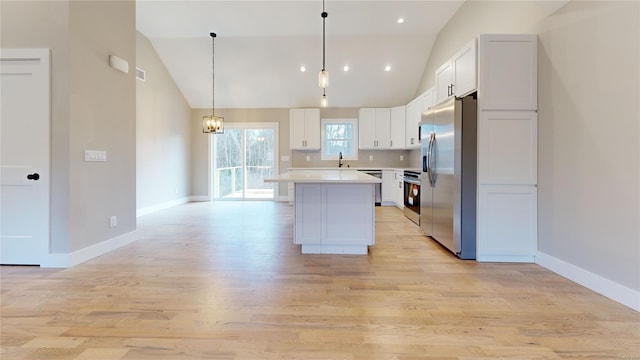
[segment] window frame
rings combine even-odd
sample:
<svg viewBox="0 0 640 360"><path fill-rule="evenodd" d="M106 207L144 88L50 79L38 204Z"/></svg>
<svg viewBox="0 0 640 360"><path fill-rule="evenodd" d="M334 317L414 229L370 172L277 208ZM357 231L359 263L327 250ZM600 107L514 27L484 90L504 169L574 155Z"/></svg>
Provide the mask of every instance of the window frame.
<svg viewBox="0 0 640 360"><path fill-rule="evenodd" d="M321 160L338 160L338 155L330 155L326 154L326 143L327 139L326 136L326 124L329 123L335 124L336 123L346 123L352 125L352 132L353 136L352 143L352 150L353 155L349 156L343 155L343 160L358 160L358 118L322 118L321 121Z"/></svg>

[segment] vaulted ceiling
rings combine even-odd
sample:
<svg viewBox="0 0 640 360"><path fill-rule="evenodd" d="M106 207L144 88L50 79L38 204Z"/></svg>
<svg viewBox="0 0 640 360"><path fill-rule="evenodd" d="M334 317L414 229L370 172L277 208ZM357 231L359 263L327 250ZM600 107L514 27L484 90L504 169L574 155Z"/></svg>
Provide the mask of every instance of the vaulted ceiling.
<svg viewBox="0 0 640 360"><path fill-rule="evenodd" d="M191 107L196 108L212 108L212 48L210 32L218 33L215 42L215 107L223 108L319 107L322 90L318 85L318 74L322 67L322 0L270 1L138 0L136 7L137 29L149 39ZM384 107L406 104L415 94L432 46L438 33L464 1L347 1L327 0L324 5L328 15L326 19L326 67L330 75L330 86L326 89L330 107Z"/></svg>

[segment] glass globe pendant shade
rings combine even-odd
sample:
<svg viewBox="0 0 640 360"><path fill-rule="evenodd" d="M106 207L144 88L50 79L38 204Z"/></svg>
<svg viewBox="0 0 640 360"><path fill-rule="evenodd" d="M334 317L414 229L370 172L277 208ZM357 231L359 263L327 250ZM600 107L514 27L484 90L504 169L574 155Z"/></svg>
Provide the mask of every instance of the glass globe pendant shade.
<svg viewBox="0 0 640 360"><path fill-rule="evenodd" d="M329 75L327 70L326 69L322 69L319 74L319 87L323 88L327 88L329 85Z"/></svg>

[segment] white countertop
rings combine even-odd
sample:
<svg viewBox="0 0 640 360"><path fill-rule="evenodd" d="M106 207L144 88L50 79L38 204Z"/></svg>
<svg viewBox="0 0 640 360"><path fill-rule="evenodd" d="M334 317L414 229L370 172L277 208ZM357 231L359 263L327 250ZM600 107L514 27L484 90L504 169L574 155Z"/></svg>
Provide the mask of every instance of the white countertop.
<svg viewBox="0 0 640 360"><path fill-rule="evenodd" d="M288 168L289 171L303 171L334 170L343 171L352 170L356 170L360 171L365 170L387 170L402 171L409 170L407 171L421 172L421 168L407 168L385 167L381 167L371 166L369 167L344 167L340 168L336 167L298 167Z"/></svg>
<svg viewBox="0 0 640 360"><path fill-rule="evenodd" d="M362 172L353 170L351 171L339 170L335 169L333 170L293 170L280 174L277 176L272 178L264 179L264 182L271 183L283 182L304 183L381 183L382 179L368 175Z"/></svg>

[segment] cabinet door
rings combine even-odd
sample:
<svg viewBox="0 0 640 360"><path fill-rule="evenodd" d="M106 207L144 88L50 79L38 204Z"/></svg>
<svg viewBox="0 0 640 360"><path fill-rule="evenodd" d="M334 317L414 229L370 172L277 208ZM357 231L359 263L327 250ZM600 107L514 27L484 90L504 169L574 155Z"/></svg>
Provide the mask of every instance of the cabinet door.
<svg viewBox="0 0 640 360"><path fill-rule="evenodd" d="M534 262L537 249L537 187L529 185L480 185L479 189L477 211L478 225L476 257L478 261L519 262Z"/></svg>
<svg viewBox="0 0 640 360"><path fill-rule="evenodd" d="M478 98L480 110L537 110L537 35L480 35L479 64L481 81Z"/></svg>
<svg viewBox="0 0 640 360"><path fill-rule="evenodd" d="M399 106L391 109L391 124L390 128L391 140L390 149L404 149L405 147L406 107L404 106Z"/></svg>
<svg viewBox="0 0 640 360"><path fill-rule="evenodd" d="M385 205L390 204L395 202L395 187L394 170L383 170L382 173L381 199L384 206Z"/></svg>
<svg viewBox="0 0 640 360"><path fill-rule="evenodd" d="M404 207L404 188L403 175L404 175L402 171L394 171L394 193L396 206L403 210Z"/></svg>
<svg viewBox="0 0 640 360"><path fill-rule="evenodd" d="M376 128L375 135L375 149L389 149L391 146L391 136L390 132L391 124L391 117L389 108L380 108L375 110L376 123L375 128Z"/></svg>
<svg viewBox="0 0 640 360"><path fill-rule="evenodd" d="M295 225L295 244L320 244L322 241L323 208L324 204L322 189L318 184L308 184L298 183L294 185L295 187Z"/></svg>
<svg viewBox="0 0 640 360"><path fill-rule="evenodd" d="M533 111L480 111L478 125L478 184L526 184L533 185L537 184L537 113Z"/></svg>
<svg viewBox="0 0 640 360"><path fill-rule="evenodd" d="M294 150L305 150L305 109L290 109L290 148Z"/></svg>
<svg viewBox="0 0 640 360"><path fill-rule="evenodd" d="M358 129L358 137L359 145L358 143L360 149L375 149L376 123L376 114L375 109L369 108L364 108L359 110Z"/></svg>
<svg viewBox="0 0 640 360"><path fill-rule="evenodd" d="M439 104L446 100L453 95L451 88L453 81L453 65L451 60L449 60L442 65L436 70L435 75L435 92L436 90L435 98L436 100L434 104L435 105Z"/></svg>
<svg viewBox="0 0 640 360"><path fill-rule="evenodd" d="M417 99L409 103L406 107L405 148L410 149L416 149L420 147L419 134L419 129L420 116L419 105Z"/></svg>
<svg viewBox="0 0 640 360"><path fill-rule="evenodd" d="M452 60L453 66L453 91L456 96L461 97L471 93L477 89L477 51L476 40L475 38L455 54Z"/></svg>
<svg viewBox="0 0 640 360"><path fill-rule="evenodd" d="M433 102L434 102L433 97L434 87L430 88L426 92L421 95L421 104L420 111L421 113L429 109L434 105Z"/></svg>
<svg viewBox="0 0 640 360"><path fill-rule="evenodd" d="M305 124L306 150L319 150L321 147L321 133L320 110L318 109L305 109Z"/></svg>

